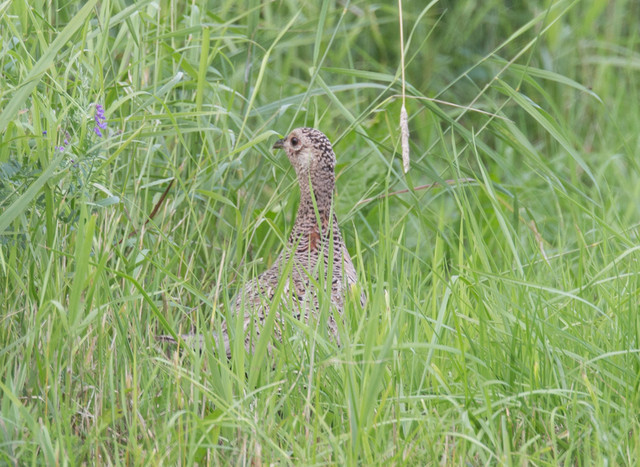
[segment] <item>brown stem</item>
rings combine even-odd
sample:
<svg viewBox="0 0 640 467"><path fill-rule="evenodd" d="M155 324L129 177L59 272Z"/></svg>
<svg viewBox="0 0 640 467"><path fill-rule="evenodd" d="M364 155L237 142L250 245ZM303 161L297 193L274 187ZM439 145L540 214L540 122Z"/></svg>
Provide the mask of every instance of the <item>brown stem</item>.
<svg viewBox="0 0 640 467"><path fill-rule="evenodd" d="M162 195L158 201L155 205L154 208L142 226L146 226L156 215L167 196L169 191L174 183L175 179L172 179L164 191ZM126 238L130 238L137 234L138 230L134 229ZM121 244L124 239L119 239L121 240L117 244Z"/></svg>

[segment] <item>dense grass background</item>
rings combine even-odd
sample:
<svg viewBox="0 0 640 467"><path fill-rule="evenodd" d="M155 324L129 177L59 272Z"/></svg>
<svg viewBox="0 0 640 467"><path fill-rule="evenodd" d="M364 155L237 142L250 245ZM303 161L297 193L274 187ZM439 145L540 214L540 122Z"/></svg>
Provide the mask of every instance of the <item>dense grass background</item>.
<svg viewBox="0 0 640 467"><path fill-rule="evenodd" d="M69 1L0 2L0 307L0 463L233 463L556 464L634 464L640 456L640 330L639 309L640 147L640 3L630 0L404 2L407 108L410 116L412 169L405 177L399 157L400 42L397 3L273 1ZM276 136L302 125L318 127L331 137L338 157L337 212L369 302L364 310L350 302L339 348L321 332L292 321L289 337L275 354L219 359L210 344L204 353L172 350L154 343L153 334L216 328L236 288L272 263L292 223L297 197L294 175L284 155L269 150ZM94 132L96 105L104 105L108 126L101 138ZM435 182L440 186L385 197L388 193Z"/></svg>

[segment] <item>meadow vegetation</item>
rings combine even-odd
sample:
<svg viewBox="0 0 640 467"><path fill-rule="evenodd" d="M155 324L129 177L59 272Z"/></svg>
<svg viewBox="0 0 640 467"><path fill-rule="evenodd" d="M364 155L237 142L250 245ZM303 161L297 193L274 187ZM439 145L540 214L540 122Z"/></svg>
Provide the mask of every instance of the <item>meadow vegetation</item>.
<svg viewBox="0 0 640 467"><path fill-rule="evenodd" d="M400 156L401 56L397 3L356 1L108 0L79 2L0 1L0 464L416 464L472 465L495 464L634 464L640 456L640 247L638 239L640 224L640 3L631 0L463 1L403 2L406 103L410 126L411 171L404 175ZM237 352L231 362L218 355L210 338L203 353L159 345L153 335L215 329L229 315L229 302L246 281L272 264L291 228L298 197L295 176L284 154L270 150L276 138L299 126L318 127L332 139L338 160L336 211L368 302L363 310L355 299L348 302L338 347L320 327L289 320L284 340L271 355Z"/></svg>

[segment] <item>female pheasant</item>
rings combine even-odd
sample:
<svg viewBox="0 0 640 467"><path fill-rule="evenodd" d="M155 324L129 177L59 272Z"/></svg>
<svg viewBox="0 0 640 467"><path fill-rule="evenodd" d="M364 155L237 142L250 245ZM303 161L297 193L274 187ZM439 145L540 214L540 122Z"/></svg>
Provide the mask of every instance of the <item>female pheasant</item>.
<svg viewBox="0 0 640 467"><path fill-rule="evenodd" d="M319 301L326 297L330 299L333 308L339 315L343 311L346 292L357 283L356 271L340 231L333 207L336 158L329 139L320 131L312 128L296 128L286 137L275 142L273 148L283 148L295 170L300 188L300 202L293 228L286 245L272 266L257 277L246 284L234 300L233 313L243 315L245 347L251 353L271 308L279 284L284 281L282 291L277 298L283 303L278 304L274 328L274 336L280 340L283 310L288 310L296 318L306 321L319 318ZM338 331L333 312L329 314L328 331L338 341ZM222 337L227 356L231 355L226 320L222 325ZM202 336L181 336L189 343L202 345ZM171 336L158 336L161 341L176 342ZM367 297L362 293L361 302L363 307ZM326 284L326 290L317 289Z"/></svg>

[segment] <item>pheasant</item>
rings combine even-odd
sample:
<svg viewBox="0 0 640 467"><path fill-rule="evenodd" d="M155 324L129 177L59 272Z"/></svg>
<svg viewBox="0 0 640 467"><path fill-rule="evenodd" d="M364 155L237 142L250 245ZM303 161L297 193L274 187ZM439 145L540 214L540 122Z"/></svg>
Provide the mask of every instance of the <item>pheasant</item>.
<svg viewBox="0 0 640 467"><path fill-rule="evenodd" d="M278 304L273 332L277 339L281 338L282 312L287 309L295 318L309 322L310 318L317 321L320 313L319 301L324 296L330 299L332 307L338 314L342 314L346 294L357 282L356 271L341 234L333 207L336 158L329 139L320 131L312 128L296 128L286 137L275 142L273 149L283 148L296 172L300 190L300 201L294 225L286 245L272 266L261 274L246 284L236 297L232 305L234 314L244 314L243 327L246 350L252 353L271 307L280 282L285 281L278 298L282 303ZM339 342L337 323L333 313L329 313L327 326L330 335ZM224 347L229 359L231 355L227 324L224 320L221 328ZM186 335L182 338L189 344L202 346L202 336ZM172 336L158 336L158 340L176 343ZM363 291L360 298L361 306L365 305L366 297ZM321 291L316 287L327 284L327 291ZM214 336L217 343L219 336Z"/></svg>

